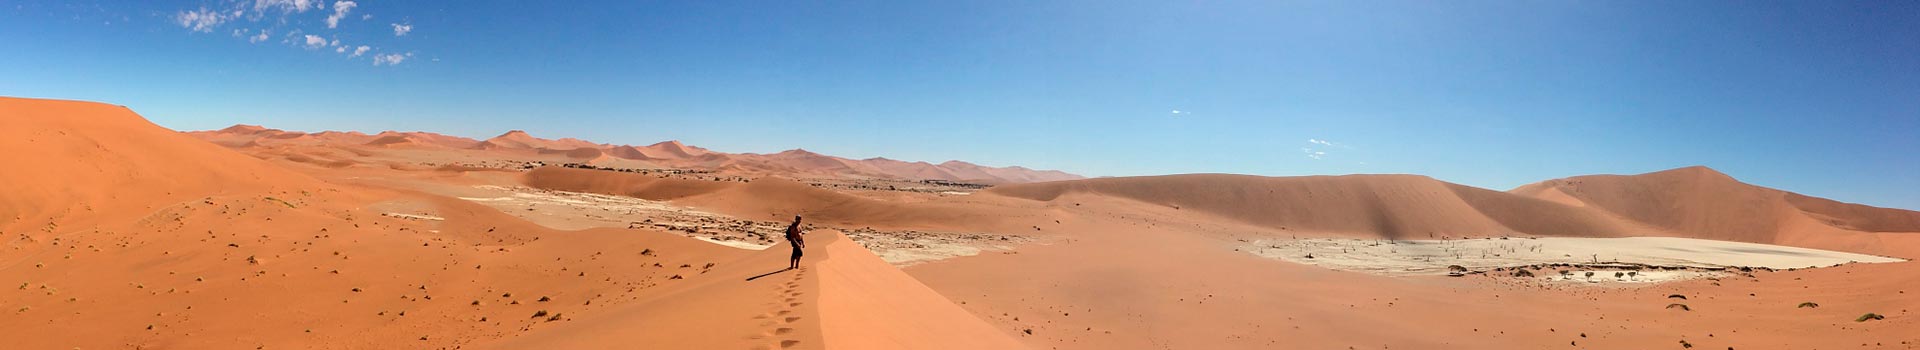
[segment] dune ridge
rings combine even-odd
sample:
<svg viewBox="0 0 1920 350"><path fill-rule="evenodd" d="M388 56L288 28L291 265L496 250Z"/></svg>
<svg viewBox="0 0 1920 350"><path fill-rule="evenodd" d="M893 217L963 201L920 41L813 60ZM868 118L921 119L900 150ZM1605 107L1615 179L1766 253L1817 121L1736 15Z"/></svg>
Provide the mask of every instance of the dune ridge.
<svg viewBox="0 0 1920 350"><path fill-rule="evenodd" d="M237 125L219 130L187 132L193 136L225 146L239 148L291 145L315 145L391 147L433 147L477 151L563 155L571 161L603 166L656 168L661 167L729 172L749 176L781 175L838 178L869 178L915 180L937 180L993 184L1039 182L1080 179L1085 177L1055 170L1036 170L1019 166L991 167L956 160L939 163L901 161L883 158L851 159L796 149L769 154L717 152L675 141L665 141L645 146L601 144L573 138L548 139L536 137L522 130L513 130L485 140L481 140L424 132L401 132L389 131L371 135L354 132L333 132L307 133L274 129L251 125Z"/></svg>
<svg viewBox="0 0 1920 350"><path fill-rule="evenodd" d="M1415 175L1366 175L1279 177L1217 174L1204 174L1109 178L997 186L986 193L1042 201L1055 201L1075 195L1108 196L1198 212L1285 231L1325 232L1398 239L1514 235L1585 237L1670 236L1761 243L1788 243L1815 248L1884 253L1870 244L1827 244L1823 241L1856 241L1870 238L1842 236L1888 232L1920 232L1920 212L1843 203L1747 184L1706 167L1690 167L1637 175L1594 175L1544 181L1503 192L1455 184ZM1828 226L1834 230L1808 230L1802 221ZM1816 233L1829 238L1799 237Z"/></svg>

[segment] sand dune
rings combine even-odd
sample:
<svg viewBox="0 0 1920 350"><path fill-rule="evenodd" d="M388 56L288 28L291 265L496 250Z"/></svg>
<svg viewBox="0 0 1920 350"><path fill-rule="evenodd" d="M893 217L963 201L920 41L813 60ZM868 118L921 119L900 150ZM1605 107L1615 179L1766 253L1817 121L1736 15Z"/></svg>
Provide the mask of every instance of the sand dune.
<svg viewBox="0 0 1920 350"><path fill-rule="evenodd" d="M661 348L819 349L1017 349L1025 347L1001 332L981 322L952 322L948 320L972 320L973 316L834 231L815 231L811 240L814 262L799 270L784 270L787 248L784 244L728 260L702 273L701 279L660 292L658 296L496 344L492 348L626 349L638 344Z"/></svg>
<svg viewBox="0 0 1920 350"><path fill-rule="evenodd" d="M993 344L999 349L1019 346L968 313L932 304L943 299L888 266L833 232L818 233L818 249L805 271L747 283L743 278L785 266L784 252L740 250L652 229L552 230L473 202L364 181L361 175L442 179L460 172L379 167L309 167L300 172L153 125L123 107L83 102L0 98L0 160L29 170L0 173L0 210L9 249L0 252L0 279L20 285L0 291L0 304L10 313L0 321L12 348L455 348L501 344L564 345L569 348L631 348L628 338L667 348L708 348L756 345L766 348L824 348L849 337L825 335L824 319L859 319L866 334L905 342L894 345ZM894 297L848 307L822 304L819 283L856 283L855 290ZM872 307L924 310L911 315L873 312ZM802 277L805 273L854 277L818 282ZM706 319L735 311L740 317L713 324ZM548 336L583 330L606 337ZM264 151L286 151L308 146L280 145Z"/></svg>
<svg viewBox="0 0 1920 350"><path fill-rule="evenodd" d="M73 218L127 219L126 212L151 212L155 207L213 194L258 192L278 188L319 187L314 179L151 124L124 107L89 102L0 98L0 150L0 161L13 170L0 172L0 181L7 189L0 192L0 229L10 232L30 231Z"/></svg>
<svg viewBox="0 0 1920 350"><path fill-rule="evenodd" d="M1414 175L1361 175L1276 178L1239 175L1203 174L1097 179L1002 186L989 189L989 193L1051 202L1072 194L1116 197L1182 210L1190 210L1286 232L1346 234L1400 239L1529 234L1600 237L1630 235L1630 228L1581 209L1547 201L1453 184Z"/></svg>
<svg viewBox="0 0 1920 350"><path fill-rule="evenodd" d="M1730 176L1706 167L1689 167L1636 175L1593 175L1551 180L1519 187L1509 192L1545 198L1554 197L1573 201L1610 215L1665 230L1677 236L1761 243L1792 242L1826 248L1816 239L1791 237L1816 231L1812 227L1795 223L1816 223L1847 232L1828 233L1834 240L1848 240L1843 235L1876 232L1920 232L1920 212L1874 207L1816 198L1740 182Z"/></svg>
<svg viewBox="0 0 1920 350"><path fill-rule="evenodd" d="M927 189L874 189L852 179L884 176L1018 182L1072 177L1024 168L841 158L797 150L773 155L719 153L671 142L645 146L617 146L512 133L482 141L425 133L296 132L249 126L183 134L155 126L123 107L84 102L0 98L0 161L29 171L0 172L0 282L0 332L17 348L873 348L1063 349L1270 348L1528 349L1674 347L1680 341L1703 348L1898 348L1913 344L1920 277L1910 261L1788 271L1723 272L1708 278L1617 286L1515 282L1520 276L1387 276L1322 268L1332 263L1381 264L1508 266L1502 259L1591 260L1632 247L1635 259L1725 264L1801 267L1878 258L1749 244L1662 238L1501 239L1397 244L1377 240L1509 236L1669 236L1751 241L1910 258L1920 254L1920 217L1913 212L1848 204L1748 185L1703 167L1629 176L1574 177L1498 192L1411 175L1268 177L1204 174L1003 184L988 190L896 180ZM783 271L785 246L756 252L693 238L692 230L784 220L803 213L816 228L804 270ZM1006 247L920 262L902 272L866 250L937 245L954 234L978 234ZM652 211L597 205L580 193L528 201L504 200L550 189L647 198ZM1348 243L1313 246L1327 261L1282 248L1296 236ZM559 162L686 168L622 171L535 166ZM1342 256L1403 249L1418 254L1386 263ZM1446 255L1475 244L1487 247L1480 256ZM644 213L700 213L649 219ZM1565 246L1526 246L1523 241L1548 241ZM1885 319L1853 322L1868 311Z"/></svg>
<svg viewBox="0 0 1920 350"><path fill-rule="evenodd" d="M574 138L547 139L535 137L524 131L514 130L486 140L479 140L422 132L383 132L374 136L353 132L323 132L310 134L272 129L250 125L237 125L222 130L189 132L192 136L230 147L255 147L281 145L313 145L399 147L420 147L431 146L503 153L495 155L552 155L553 159L526 159L532 161L570 162L616 167L671 168L712 170L747 176L790 176L836 178L866 178L958 181L991 184L1037 182L1079 179L1083 177L1063 172L1035 170L1023 167L988 167L960 161L948 161L937 165L924 162L905 162L882 158L857 160L820 154L798 149L769 154L733 154L717 152L675 141L666 141L644 146L599 144Z"/></svg>

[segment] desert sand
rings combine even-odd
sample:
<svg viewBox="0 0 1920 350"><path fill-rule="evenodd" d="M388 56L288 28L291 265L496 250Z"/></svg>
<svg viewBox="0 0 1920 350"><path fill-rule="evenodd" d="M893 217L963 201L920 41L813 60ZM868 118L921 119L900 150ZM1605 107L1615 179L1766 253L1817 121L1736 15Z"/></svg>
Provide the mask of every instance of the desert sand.
<svg viewBox="0 0 1920 350"><path fill-rule="evenodd" d="M1572 274L1545 272L1534 275L1531 271L1521 277L1528 280L1562 280L1580 272L1593 271L1609 276L1616 272L1630 272L1647 278L1601 279L1597 282L1661 282L1687 278L1700 278L1723 275L1711 272L1759 268L1778 270L1822 267L1853 263L1888 263L1905 261L1897 258L1764 244L1671 237L1578 238L1574 237L1531 237L1523 239L1403 240L1377 240L1332 238L1268 240L1255 241L1245 248L1257 255L1301 264L1390 275L1457 275L1552 265Z"/></svg>
<svg viewBox="0 0 1920 350"><path fill-rule="evenodd" d="M1498 192L1415 175L1274 177L1210 174L1085 179L1071 174L1022 168L833 157L797 150L772 154L725 153L669 141L641 147L511 132L483 140L419 132L298 132L251 126L183 133L153 125L125 107L87 102L0 98L0 161L17 170L0 172L0 282L0 327L13 347L29 349L172 348L1158 349L1544 349L1686 348L1901 349L1919 346L1920 270L1920 213L1832 201L1753 185L1702 166L1634 175L1576 176ZM809 247L801 270L785 270L788 246L778 234L793 215L805 215ZM1598 263L1646 264L1629 283L1589 283L1554 272L1600 270ZM1532 277L1552 284L1516 280L1514 266L1559 263ZM1451 264L1474 272L1449 277Z"/></svg>

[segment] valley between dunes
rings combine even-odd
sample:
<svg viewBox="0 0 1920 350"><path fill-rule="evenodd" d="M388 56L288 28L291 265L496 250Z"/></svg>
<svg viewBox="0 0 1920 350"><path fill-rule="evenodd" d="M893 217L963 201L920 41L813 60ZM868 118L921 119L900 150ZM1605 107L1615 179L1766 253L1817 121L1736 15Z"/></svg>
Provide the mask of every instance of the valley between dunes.
<svg viewBox="0 0 1920 350"><path fill-rule="evenodd" d="M467 349L1263 349L1272 348L1397 349L1906 349L1920 347L1920 267L1920 212L1845 203L1748 184L1707 167L1692 167L1635 175L1576 175L1499 192L1416 175L1271 177L1207 174L1088 179L1062 172L971 164L846 159L797 150L772 154L729 154L673 142L636 146L538 138L518 131L483 141L423 132L296 132L246 126L184 133L154 125L125 107L93 102L0 98L0 238L0 313L9 349ZM1711 266L1713 274L1658 283L1548 283L1554 270L1648 268L1643 266L1462 267L1472 273L1391 275L1344 270L1255 254L1283 242L1322 239L1368 242L1660 237L1782 246L1876 256L1886 261L1790 270ZM804 268L785 271L787 248L777 233L793 215L804 215L809 232Z"/></svg>

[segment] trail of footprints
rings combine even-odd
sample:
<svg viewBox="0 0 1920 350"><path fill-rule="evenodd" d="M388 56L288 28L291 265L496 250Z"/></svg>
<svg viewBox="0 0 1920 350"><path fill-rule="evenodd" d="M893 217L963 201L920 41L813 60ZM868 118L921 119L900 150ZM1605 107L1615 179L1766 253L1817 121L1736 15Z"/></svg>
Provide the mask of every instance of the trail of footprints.
<svg viewBox="0 0 1920 350"><path fill-rule="evenodd" d="M767 340L771 342L753 348L759 350L787 349L797 347L800 341L790 337L797 330L791 326L803 318L795 315L796 308L805 303L800 301L803 292L799 291L800 281L805 275L805 270L800 270L788 281L783 283L775 295L778 301L766 304L774 308L775 312L759 314L754 318L764 320L760 324L765 330L750 338L758 340Z"/></svg>

